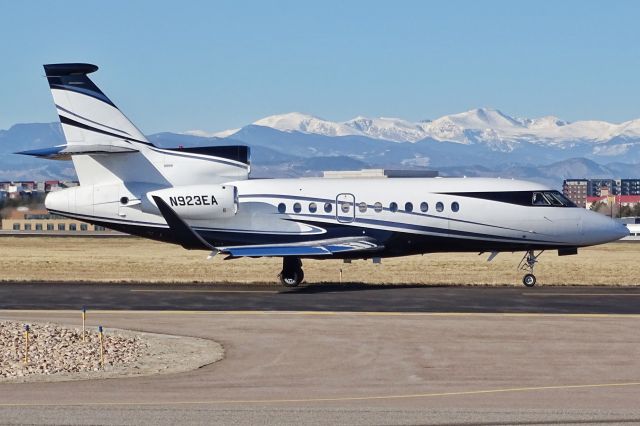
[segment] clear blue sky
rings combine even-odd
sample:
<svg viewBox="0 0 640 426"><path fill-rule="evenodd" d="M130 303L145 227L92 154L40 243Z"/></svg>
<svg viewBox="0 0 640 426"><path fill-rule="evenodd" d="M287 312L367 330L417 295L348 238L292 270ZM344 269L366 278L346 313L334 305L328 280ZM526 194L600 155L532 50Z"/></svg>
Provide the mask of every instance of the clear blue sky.
<svg viewBox="0 0 640 426"><path fill-rule="evenodd" d="M414 1L289 1L85 1L3 1L0 7L0 55L1 61L0 128L7 128L17 122L51 122L57 120L41 65L58 62L91 62L102 67L92 78L145 133L199 129L214 131L241 126L268 115L294 111L306 112L332 120L346 120L357 115L401 117L412 120L431 118L483 106L494 107L512 115L531 117L552 114L568 120L599 119L617 122L640 117L640 2L632 1Z"/></svg>

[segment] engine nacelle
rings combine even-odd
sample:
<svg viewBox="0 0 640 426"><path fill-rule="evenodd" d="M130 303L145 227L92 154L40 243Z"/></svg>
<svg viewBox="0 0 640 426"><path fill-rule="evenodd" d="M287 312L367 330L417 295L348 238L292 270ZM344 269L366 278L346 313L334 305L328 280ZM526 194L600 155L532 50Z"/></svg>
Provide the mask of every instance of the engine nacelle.
<svg viewBox="0 0 640 426"><path fill-rule="evenodd" d="M238 202L237 187L230 185L191 185L168 188L149 192L146 195L149 202L155 207L153 196L159 197L169 205L181 218L197 220L223 218L233 217L238 211Z"/></svg>

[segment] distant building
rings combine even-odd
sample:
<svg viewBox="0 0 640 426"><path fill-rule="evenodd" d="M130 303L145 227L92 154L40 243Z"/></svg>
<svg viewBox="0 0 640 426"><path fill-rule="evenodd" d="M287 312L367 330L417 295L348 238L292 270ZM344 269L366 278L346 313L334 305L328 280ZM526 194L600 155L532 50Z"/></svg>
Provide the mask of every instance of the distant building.
<svg viewBox="0 0 640 426"><path fill-rule="evenodd" d="M577 205L582 207L589 208L589 205L597 201L602 201L602 197L633 196L640 196L640 178L618 179L582 179L566 179L563 184L563 194ZM627 201L632 199L623 198ZM629 201L633 205L635 202Z"/></svg>
<svg viewBox="0 0 640 426"><path fill-rule="evenodd" d="M597 196L616 195L620 195L619 188L619 180L611 179L590 179L589 181L588 196Z"/></svg>
<svg viewBox="0 0 640 426"><path fill-rule="evenodd" d="M640 178L638 179L621 179L620 190L620 195L640 195Z"/></svg>
<svg viewBox="0 0 640 426"><path fill-rule="evenodd" d="M438 177L438 171L426 170L405 170L383 169L364 169L360 170L336 171L323 171L323 178L371 178L375 177L388 178L417 178Z"/></svg>
<svg viewBox="0 0 640 426"><path fill-rule="evenodd" d="M46 210L28 210L12 209L6 217L1 221L0 230L5 231L18 231L28 233L37 233L42 232L51 233L64 232L68 231L81 233L86 232L105 231L112 232L102 227L48 213Z"/></svg>
<svg viewBox="0 0 640 426"><path fill-rule="evenodd" d="M61 189L59 180L48 180L43 182L44 186L44 192L49 192Z"/></svg>
<svg viewBox="0 0 640 426"><path fill-rule="evenodd" d="M78 181L45 180L47 181L0 181L0 201L7 199L16 200L25 199L27 200L33 197L45 194L49 192L59 190L68 187L78 186Z"/></svg>
<svg viewBox="0 0 640 426"><path fill-rule="evenodd" d="M632 207L640 203L640 195L605 195L601 196L591 196L587 197L586 208L589 209L596 203L601 202L607 205L613 204L619 207L626 206Z"/></svg>
<svg viewBox="0 0 640 426"><path fill-rule="evenodd" d="M589 180L587 179L566 179L563 184L563 195L573 201L577 206L581 207L586 208L588 192Z"/></svg>
<svg viewBox="0 0 640 426"><path fill-rule="evenodd" d="M34 181L23 181L21 182L17 182L20 186L24 191L29 191L36 190L36 182Z"/></svg>

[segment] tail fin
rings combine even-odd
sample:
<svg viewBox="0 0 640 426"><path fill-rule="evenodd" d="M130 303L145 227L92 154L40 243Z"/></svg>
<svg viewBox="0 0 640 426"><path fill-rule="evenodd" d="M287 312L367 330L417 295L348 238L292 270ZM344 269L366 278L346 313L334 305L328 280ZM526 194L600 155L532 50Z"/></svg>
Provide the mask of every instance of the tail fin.
<svg viewBox="0 0 640 426"><path fill-rule="evenodd" d="M22 154L51 159L72 160L81 185L96 185L140 183L151 184L156 188L185 185L201 182L216 183L248 178L250 167L250 152L247 146L226 146L177 149L164 149L153 146L145 137L98 87L87 76L98 69L96 65L77 63L43 65L60 119L67 144L50 148L20 152Z"/></svg>
<svg viewBox="0 0 640 426"><path fill-rule="evenodd" d="M149 145L148 140L115 105L90 79L87 75L98 70L97 65L77 63L69 64L54 64L44 65L46 75L68 145L77 145L108 146L137 143Z"/></svg>

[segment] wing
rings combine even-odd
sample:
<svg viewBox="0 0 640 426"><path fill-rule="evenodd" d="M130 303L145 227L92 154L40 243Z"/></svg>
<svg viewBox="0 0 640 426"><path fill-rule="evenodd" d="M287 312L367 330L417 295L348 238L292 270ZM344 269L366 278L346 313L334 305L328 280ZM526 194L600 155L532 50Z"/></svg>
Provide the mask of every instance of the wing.
<svg viewBox="0 0 640 426"><path fill-rule="evenodd" d="M186 249L208 249L228 255L227 259L243 257L270 257L299 256L303 257L328 256L347 253L370 252L376 252L385 248L370 237L349 237L329 239L298 243L271 244L222 247L214 247L206 241L183 220L159 197L153 196L154 201L165 219L176 241Z"/></svg>
<svg viewBox="0 0 640 426"><path fill-rule="evenodd" d="M230 255L226 259L242 257L272 257L295 256L307 257L322 256L330 256L338 254L366 252L376 252L381 250L385 247L377 243L374 239L367 237L349 237L345 238L338 238L299 243L258 245L239 246L227 247L215 247L222 253Z"/></svg>

